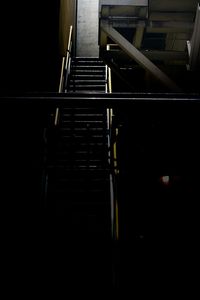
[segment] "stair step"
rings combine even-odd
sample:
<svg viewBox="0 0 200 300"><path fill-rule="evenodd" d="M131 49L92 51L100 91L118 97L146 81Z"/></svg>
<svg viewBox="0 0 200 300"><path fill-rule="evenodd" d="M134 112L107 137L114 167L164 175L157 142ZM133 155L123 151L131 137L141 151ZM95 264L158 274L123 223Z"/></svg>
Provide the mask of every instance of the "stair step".
<svg viewBox="0 0 200 300"><path fill-rule="evenodd" d="M87 120L87 118L91 120L93 119L96 120L95 118L100 119L105 119L105 117L103 113L99 113L95 112L94 113L90 112L87 113L87 111L80 111L80 112L73 110L75 111L68 109L70 110L65 109L63 113L63 117L72 117L72 115L74 119L78 121L82 118L86 120Z"/></svg>
<svg viewBox="0 0 200 300"><path fill-rule="evenodd" d="M84 65L89 66L93 66L91 67L96 66L101 66L105 68L105 63L103 61L87 60L78 60L80 61L75 60L75 62L73 59L72 64L74 66L86 66Z"/></svg>
<svg viewBox="0 0 200 300"><path fill-rule="evenodd" d="M58 160L57 159L56 164L60 165L59 164L68 167L70 169L71 167L71 171L73 169L79 170L84 169L92 170L90 169L96 170L100 169L104 167L101 162L97 163L92 164L94 165L90 164L90 166L87 162L82 164L83 165L79 164L81 163L73 164L73 161L71 165L70 166L69 162L65 162L64 160Z"/></svg>
<svg viewBox="0 0 200 300"><path fill-rule="evenodd" d="M67 149L60 149L60 152L58 149L56 153L55 152L56 157L60 157L58 158L60 159L65 156L66 157L67 155L66 161L75 159L81 162L82 161L92 161L101 159L106 158L105 151L105 146L98 149L96 148L85 147L82 149L81 149L75 145L70 145L72 146Z"/></svg>
<svg viewBox="0 0 200 300"><path fill-rule="evenodd" d="M105 70L101 69L89 69L87 70L83 68L78 68L80 69L76 69L72 70L70 76L80 75L87 76L101 75L105 77Z"/></svg>
<svg viewBox="0 0 200 300"><path fill-rule="evenodd" d="M107 177L109 173L109 169L103 168L96 170L90 169L92 170L86 169L78 170L74 169L73 172L64 166L62 165L57 165L53 167L49 167L48 170L49 173L52 177L52 174L58 174L64 176L74 178L72 177L78 178L76 177L87 178L95 178L94 175L97 176L99 177L97 178L103 177L101 178Z"/></svg>
<svg viewBox="0 0 200 300"><path fill-rule="evenodd" d="M88 89L92 88L92 90L95 86L96 89L104 89L105 91L105 85L99 85L101 84L96 85L92 84L76 84L75 86L71 84L70 83L69 88L72 89L75 87L75 89Z"/></svg>
<svg viewBox="0 0 200 300"><path fill-rule="evenodd" d="M59 164L65 167L66 169L71 170L71 172L74 170L78 171L81 170L90 170L88 171L97 170L101 170L104 166L101 164L98 165L94 164L96 165L91 165L89 166L85 164L81 165L73 165L72 163L71 167L67 162L65 165L64 161L56 161L56 163L59 167Z"/></svg>
<svg viewBox="0 0 200 300"><path fill-rule="evenodd" d="M62 191L66 190L70 193L77 193L77 188L79 192L80 193L101 193L103 189L104 190L108 189L108 182L99 182L95 184L93 181L91 184L89 184L77 182L57 181L56 184L56 190L60 190L58 191L64 190ZM87 198L85 198L83 203L87 203ZM81 199L83 198L81 197L80 197ZM94 199L93 203L95 201ZM98 201L95 202L98 203ZM89 203L91 203L90 201Z"/></svg>
<svg viewBox="0 0 200 300"><path fill-rule="evenodd" d="M71 106L71 104L67 104L67 103L66 101L66 105L62 105L62 111L64 110L81 111L85 111L100 112L104 113L105 112L105 108L104 107L100 107L94 106L94 104L89 103L87 107L84 103L83 101L82 105L80 102L79 105L75 106Z"/></svg>
<svg viewBox="0 0 200 300"><path fill-rule="evenodd" d="M91 161L96 160L100 160L98 159L107 157L104 154L103 149L105 152L105 146L98 150L95 148L90 149L89 147L82 149L77 149L77 146L73 147L73 145L67 150L63 151L62 148L59 152L58 150L55 155L60 158L67 156L66 161L71 160L76 158L76 160L81 161L86 161L90 160ZM69 156L70 154L70 158Z"/></svg>
<svg viewBox="0 0 200 300"><path fill-rule="evenodd" d="M84 232L105 235L110 236L110 220L109 181L110 167L108 163L107 134L107 126L106 109L101 109L93 107L66 107L60 108L60 122L58 130L56 134L52 135L51 142L52 148L49 154L48 172L49 176L49 186L48 193L49 201L60 215L64 216L67 221L69 220L69 225L72 229L76 228L77 233ZM103 61L98 58L76 57L72 62L68 92L75 93L105 93L105 65Z"/></svg>
<svg viewBox="0 0 200 300"><path fill-rule="evenodd" d="M88 148L92 150L90 151L94 151L98 152L104 150L105 150L105 143L101 142L102 143L96 143L88 141L88 143L83 143L85 142L79 143L78 142L78 146L80 150L88 149ZM60 147L61 143L59 146L59 143L57 148L58 150L61 149L64 151L66 151L72 147L74 146L73 144L73 146L68 144L62 144L63 146L62 148Z"/></svg>
<svg viewBox="0 0 200 300"><path fill-rule="evenodd" d="M106 110L103 108L96 108L98 107L94 108L88 107L89 108L85 107L70 107L64 106L66 107L62 107L61 112L63 113L67 112L68 113L75 114L77 115L84 114L88 116L91 114L93 115L96 114L102 114L100 115L105 116L105 114Z"/></svg>
<svg viewBox="0 0 200 300"><path fill-rule="evenodd" d="M77 71L82 71L89 72L96 71L100 72L105 75L105 70L106 72L105 66L101 65L99 65L95 66L91 64L92 65L75 65L71 66L71 73L70 75Z"/></svg>
<svg viewBox="0 0 200 300"><path fill-rule="evenodd" d="M88 151L90 151L89 154L91 158L91 155L96 155L96 157L106 158L108 155L105 151L106 145L106 143L99 145L101 146L92 145L92 143L89 143L89 145L81 145L80 143L78 149L79 147L80 152L84 153ZM66 156L68 154L66 153L70 153L73 151L74 153L74 148L78 147L75 145L77 144L68 145L68 143L64 144L62 142L62 145L58 145L57 150L51 153L51 158L52 158L58 155L64 155L64 152Z"/></svg>
<svg viewBox="0 0 200 300"><path fill-rule="evenodd" d="M105 64L103 60L98 58L99 57L74 57L76 58L72 58L72 63L89 63L91 62L92 64L96 63L101 64Z"/></svg>
<svg viewBox="0 0 200 300"><path fill-rule="evenodd" d="M73 74L77 72L81 72L79 71L86 73L86 74L88 73L92 73L90 74L97 72L102 73L100 74L105 74L105 67L101 66L73 66L71 69L71 74Z"/></svg>
<svg viewBox="0 0 200 300"><path fill-rule="evenodd" d="M51 195L55 194L59 195L59 199L62 199L65 204L66 202L66 206L71 207L69 206L73 207L75 205L74 204L78 206L78 204L83 207L86 207L88 203L92 207L93 205L93 207L97 205L97 207L100 206L102 207L106 205L107 206L109 206L109 201L106 201L106 197L108 196L107 190L98 189L96 190L86 191L87 195L87 197L82 197L85 196L83 193L85 191L77 189L69 191L67 197L65 197L62 189L58 189L56 190L51 190Z"/></svg>
<svg viewBox="0 0 200 300"><path fill-rule="evenodd" d="M87 77L84 79L79 79L71 80L70 83L70 87L73 83L76 86L80 84L87 85L96 85L103 84L101 85L105 86L105 82L107 81L100 79L87 79Z"/></svg>
<svg viewBox="0 0 200 300"><path fill-rule="evenodd" d="M73 122L70 120L61 120L63 125L63 126L68 127L78 127L76 126L85 127L89 127L87 126L92 127L90 126L99 127L104 127L105 125L103 120L74 120Z"/></svg>
<svg viewBox="0 0 200 300"><path fill-rule="evenodd" d="M72 74L71 76L71 80L77 80L77 79L79 80L84 79L85 81L85 78L91 78L95 80L96 80L96 78L103 80L105 80L105 74L101 75L103 74L79 74L81 75L77 74Z"/></svg>
<svg viewBox="0 0 200 300"><path fill-rule="evenodd" d="M73 134L74 132L76 133L83 132L87 134L90 133L92 133L92 131L94 132L105 131L105 128L101 127L75 127L73 126ZM62 127L64 128L60 128L61 132L64 132L62 131L67 132L68 130L68 132L70 131L71 133L72 129L72 128L66 127Z"/></svg>
<svg viewBox="0 0 200 300"><path fill-rule="evenodd" d="M59 166L63 165L63 167L71 169L73 173L73 169L78 170L78 169L91 170L96 170L100 169L105 168L107 167L108 163L104 162L102 162L103 158L102 159L100 158L96 159L94 158L86 160L82 160L76 159L72 157L70 161L70 159L67 160L63 157L58 157L54 159L54 164L56 164ZM104 159L105 160L106 160L105 156ZM95 175L96 177L96 174Z"/></svg>
<svg viewBox="0 0 200 300"><path fill-rule="evenodd" d="M102 141L103 138L104 140L104 136L100 135L93 135L89 142L92 143L90 142L95 142L97 143ZM85 141L85 137L81 135L74 135L73 137L74 141L76 138L76 142L79 143ZM68 135L68 136L66 135L64 136L62 136L61 139L63 142L67 142L68 143L72 142L72 137Z"/></svg>
<svg viewBox="0 0 200 300"><path fill-rule="evenodd" d="M71 134L77 133L78 131L86 133L86 131L88 136L88 134L90 135L94 132L100 131L104 131L106 134L106 127L104 126L100 123L96 125L91 122L92 123L87 123L85 124L81 122L78 124L72 124L71 120L70 123L65 123L64 125L63 121L60 127L60 132L71 132Z"/></svg>
<svg viewBox="0 0 200 300"><path fill-rule="evenodd" d="M105 94L105 90L101 90L87 89L89 90L83 89L85 90L66 90L64 91L72 94L80 94L80 92L83 94L91 94L91 95L95 94L99 93L97 94L103 94L101 95Z"/></svg>
<svg viewBox="0 0 200 300"><path fill-rule="evenodd" d="M89 153L85 153L79 152L81 153L74 153L66 152L62 154L60 152L59 156L58 153L55 158L56 163L62 163L71 166L75 166L96 167L100 165L105 166L106 163L101 161L105 161L107 156L93 153L87 154ZM66 155L68 155L67 159L66 156Z"/></svg>
<svg viewBox="0 0 200 300"><path fill-rule="evenodd" d="M55 166L49 166L49 170L53 170L57 172L63 172L66 177L68 173L68 176L75 176L76 173L78 177L79 176L86 176L89 178L91 178L91 176L97 176L97 173L99 177L100 175L104 176L108 176L109 172L109 169L104 167L94 168L84 168L86 167L79 169L81 168L72 168L68 166L60 164L59 164ZM83 175L78 175L81 174Z"/></svg>

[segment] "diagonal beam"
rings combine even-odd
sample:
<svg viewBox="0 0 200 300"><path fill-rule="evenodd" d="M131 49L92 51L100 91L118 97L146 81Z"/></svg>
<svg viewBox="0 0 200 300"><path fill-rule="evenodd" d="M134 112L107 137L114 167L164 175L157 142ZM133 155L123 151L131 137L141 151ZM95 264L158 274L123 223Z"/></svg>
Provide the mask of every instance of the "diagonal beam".
<svg viewBox="0 0 200 300"><path fill-rule="evenodd" d="M153 75L161 82L172 91L179 92L181 92L181 90L169 77L154 64L144 55L136 48L125 38L110 25L106 23L102 23L101 25L101 29L115 42L131 57L139 64Z"/></svg>
<svg viewBox="0 0 200 300"><path fill-rule="evenodd" d="M126 86L127 87L128 87L130 91L133 91L134 89L133 85L132 85L126 77L127 77L126 75L112 59L109 59L109 57L105 57L105 55L103 55L105 61L108 66L116 75ZM106 51L106 55L107 53L108 52L110 51Z"/></svg>
<svg viewBox="0 0 200 300"><path fill-rule="evenodd" d="M167 50L163 51L157 50L151 50L147 51L143 50L140 50L142 54L146 56L149 60L153 61L154 60L158 60L168 62L168 63L172 61L179 61L180 64L181 62L185 65L188 59L188 55L186 52L180 51L173 51ZM128 59L129 57L123 50L116 48L111 48L110 50L102 51L102 52L104 56L103 57L106 55L111 59L112 57L118 60L122 60L123 61Z"/></svg>

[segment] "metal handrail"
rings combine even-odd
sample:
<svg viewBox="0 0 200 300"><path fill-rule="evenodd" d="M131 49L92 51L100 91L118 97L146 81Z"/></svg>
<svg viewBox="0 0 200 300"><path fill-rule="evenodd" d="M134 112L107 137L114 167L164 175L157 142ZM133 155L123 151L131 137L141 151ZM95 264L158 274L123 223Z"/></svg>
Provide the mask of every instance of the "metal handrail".
<svg viewBox="0 0 200 300"><path fill-rule="evenodd" d="M73 27L72 25L70 26L68 42L66 53L66 56L63 57L62 60L61 70L59 86L59 93L62 93L64 90L64 82L66 85L66 80L68 79L70 64L71 55L72 45L72 37Z"/></svg>
<svg viewBox="0 0 200 300"><path fill-rule="evenodd" d="M111 108L107 108L107 119L108 141L108 147L109 151L108 156L108 162L110 165L113 172L110 173L110 190L111 212L111 232L113 240L118 240L119 238L119 211L117 193L117 187L116 178L118 174L117 159L116 142L116 138L114 138L113 137L114 134L117 138L118 129L117 128L113 129L113 116L114 118L113 109ZM105 92L111 94L112 92L112 85L111 70L106 64L106 87ZM107 49L109 52L110 48L110 45L107 45ZM114 142L111 141L114 140Z"/></svg>
<svg viewBox="0 0 200 300"><path fill-rule="evenodd" d="M109 68L107 64L106 67L106 93L112 93L112 82L111 75L111 71L110 66ZM111 50L110 49L110 45L108 44L106 48L107 51Z"/></svg>
<svg viewBox="0 0 200 300"><path fill-rule="evenodd" d="M72 38L73 26L70 26L70 30L69 35L67 51L65 65L65 84L64 88L65 90L63 91L67 91L68 82L68 78L70 73L71 65L71 59L72 43Z"/></svg>
<svg viewBox="0 0 200 300"><path fill-rule="evenodd" d="M64 75L64 73L65 59L67 58L63 57L62 60L61 71L60 78L59 87L59 91L58 91L60 94L63 90Z"/></svg>
<svg viewBox="0 0 200 300"><path fill-rule="evenodd" d="M66 57L65 55L62 59L61 71L60 76L59 88L58 92L61 93L65 92L67 89L68 82L68 78L70 73L71 61L72 42L72 40L73 27L71 24L69 32L68 44L66 52ZM59 117L60 111L58 106L56 109L54 121L54 125L57 126L59 122Z"/></svg>

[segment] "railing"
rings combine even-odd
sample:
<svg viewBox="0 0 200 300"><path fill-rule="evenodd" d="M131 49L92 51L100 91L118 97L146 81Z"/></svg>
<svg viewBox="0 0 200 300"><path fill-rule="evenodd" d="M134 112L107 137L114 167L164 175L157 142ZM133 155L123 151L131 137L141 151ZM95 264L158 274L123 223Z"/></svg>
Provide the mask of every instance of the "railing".
<svg viewBox="0 0 200 300"><path fill-rule="evenodd" d="M108 142L108 147L109 151L108 156L109 157L108 162L111 167L110 180L110 190L111 212L111 233L112 237L115 241L119 239L119 223L118 208L117 187L117 178L118 172L117 161L116 140L117 132L117 128L113 128L113 120L114 116L112 108L107 108L107 120ZM106 64L106 93L112 94L112 79L111 70ZM109 52L110 48L110 45L107 45L107 49Z"/></svg>
<svg viewBox="0 0 200 300"><path fill-rule="evenodd" d="M68 40L68 44L66 52L66 56L63 57L62 62L60 78L59 87L59 93L65 92L67 88L68 80L70 72L71 64L71 58L72 44L72 40L73 26L70 26L69 36Z"/></svg>
<svg viewBox="0 0 200 300"><path fill-rule="evenodd" d="M68 44L66 52L66 57L65 55L62 59L61 71L60 76L59 88L58 92L60 93L67 92L68 86L68 80L70 72L71 66L71 58L72 44L72 40L73 26L70 26L69 36L68 40ZM55 114L54 125L57 126L59 122L59 109L57 106Z"/></svg>
<svg viewBox="0 0 200 300"><path fill-rule="evenodd" d="M71 25L70 28L68 43L67 54L65 64L65 82L64 91L67 92L68 88L68 79L70 74L71 64L71 59L72 43L72 36L73 28Z"/></svg>
<svg viewBox="0 0 200 300"><path fill-rule="evenodd" d="M121 110L123 116L124 112L133 111L139 114L138 119L145 120L148 114L150 121L152 117L152 123L146 123L147 127L154 125L158 116L158 124L160 124L162 116L170 116L169 127L169 134L172 132L171 117L176 115L176 124L174 136L172 138L170 148L175 150L175 153L179 153L174 144L176 134L179 132L182 140L185 136L185 132L180 132L180 124L186 120L191 132L191 137L189 145L180 141L181 145L187 146L188 155L187 162L183 166L183 172L190 172L187 174L197 172L199 159L196 155L196 163L191 162L191 157L200 153L193 146L197 147L198 143L195 142L191 144L191 140L196 141L198 136L197 131L200 127L199 119L200 101L200 94L176 94L168 93L162 94L142 93L138 94L134 93L101 93L97 94L73 93L38 94L34 93L32 94L0 96L0 103L3 111L9 111L11 116L18 116L19 120L24 118L26 111L26 122L28 119L28 115L31 111L34 115L35 124L32 122L23 126L25 135L29 127L33 130L33 126L40 126L43 138L37 140L43 143L37 147L41 147L44 154L43 160L39 162L42 172L42 184L41 193L44 200L43 204L46 208L48 178L46 156L47 146L47 130L51 121L51 113L55 112L56 107L64 108L67 105L75 108L81 105L83 107L99 107L107 109L113 109L116 115L108 119L112 121L110 128L114 129L109 140L112 146L110 149L112 157L109 158L113 161L113 170L112 175L113 185L113 202L114 202L118 185L120 188L120 182L118 181L119 175L123 177L123 174L118 174L118 167L115 163L122 163L123 157L118 157L116 162L115 151L113 145L117 145L118 133L116 130L120 125L115 125L115 118L121 118L118 114ZM118 207L113 205L112 215L113 225L113 233L118 233L118 225L117 220ZM8 128L15 128L15 124L16 118L10 118ZM6 145L8 138L7 134L5 135L7 126L2 126L3 136L7 139L2 143ZM157 133L162 132L163 127L167 133L166 126L162 125L160 130L156 129ZM35 162L29 166L35 170ZM167 142L171 141L168 135ZM159 168L162 172L163 165ZM141 129L141 135L145 131ZM172 154L170 149L169 158ZM155 143L155 136L152 141ZM190 144L193 145L190 151ZM125 138L132 138L132 136L127 137ZM147 159L151 159L150 155ZM120 234L122 229L120 226ZM30 156L30 161L33 159ZM26 156L24 163L26 163ZM150 174L148 169L148 175Z"/></svg>
<svg viewBox="0 0 200 300"><path fill-rule="evenodd" d="M66 51L66 55L62 59L61 69L59 87L58 92L59 94L65 92L67 92L68 80L70 72L71 64L71 58L72 44L72 40L73 26L70 26L68 42L67 50ZM48 180L48 173L46 163L46 153L45 156L45 162L43 179L44 183L44 192L43 190L44 197L43 195L44 201L44 206L46 210L47 208L47 200ZM54 122L54 126L55 128L59 125L60 113L60 109L57 105L55 112ZM46 129L45 129L44 133L45 139L44 137L45 145L45 149L47 148L46 135Z"/></svg>
<svg viewBox="0 0 200 300"><path fill-rule="evenodd" d="M106 88L105 92L108 93L112 93L112 79L111 74L111 70L106 64ZM106 48L107 51L111 50L110 49L110 45L108 44Z"/></svg>

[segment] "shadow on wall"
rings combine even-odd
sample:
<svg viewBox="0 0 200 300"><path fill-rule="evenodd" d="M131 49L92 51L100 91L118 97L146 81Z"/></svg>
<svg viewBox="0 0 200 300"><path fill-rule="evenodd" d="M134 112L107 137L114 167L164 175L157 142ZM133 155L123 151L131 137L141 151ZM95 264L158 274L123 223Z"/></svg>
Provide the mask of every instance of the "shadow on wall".
<svg viewBox="0 0 200 300"><path fill-rule="evenodd" d="M60 54L61 56L65 56L66 54L67 45L69 33L69 29L71 25L73 26L74 38L74 44L75 42L76 22L76 12L77 0L60 0L60 4L59 21L59 42Z"/></svg>

